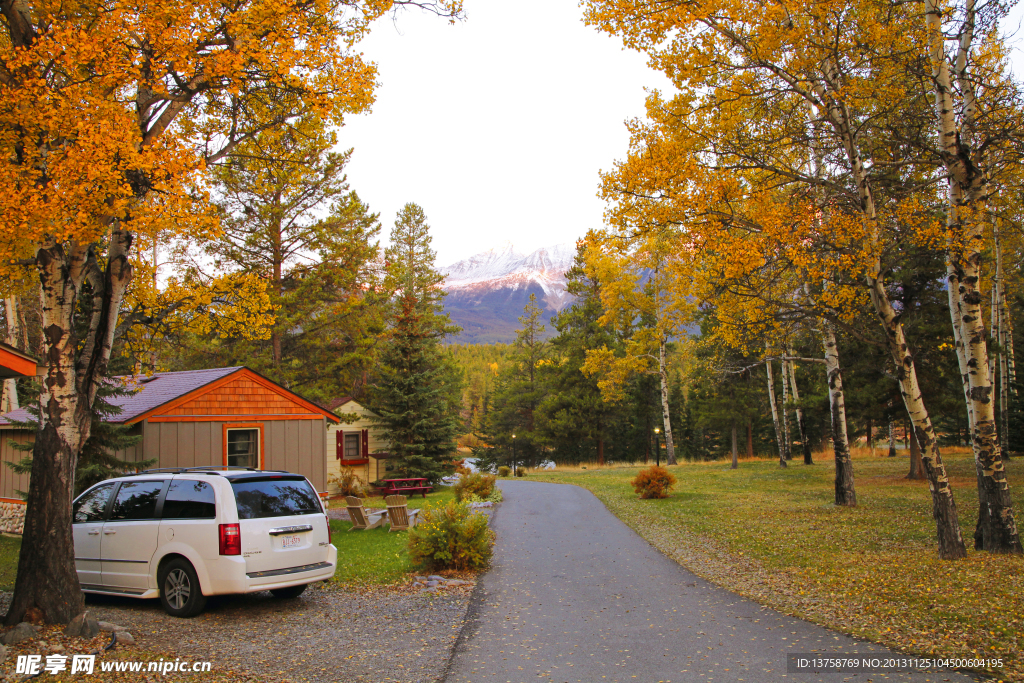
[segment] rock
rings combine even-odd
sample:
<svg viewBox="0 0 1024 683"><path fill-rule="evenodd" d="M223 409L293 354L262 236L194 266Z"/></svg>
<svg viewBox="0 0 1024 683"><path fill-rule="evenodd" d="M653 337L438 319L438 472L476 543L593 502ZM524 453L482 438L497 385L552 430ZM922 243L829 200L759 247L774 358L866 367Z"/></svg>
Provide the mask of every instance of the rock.
<svg viewBox="0 0 1024 683"><path fill-rule="evenodd" d="M0 664L6 661L8 649L5 645L0 645Z"/></svg>
<svg viewBox="0 0 1024 683"><path fill-rule="evenodd" d="M437 593L437 588L435 587L428 587L419 592L422 594L425 593Z"/></svg>
<svg viewBox="0 0 1024 683"><path fill-rule="evenodd" d="M65 650L64 646L59 643L54 643L49 648L51 652L59 653Z"/></svg>
<svg viewBox="0 0 1024 683"><path fill-rule="evenodd" d="M21 622L12 629L0 637L0 642L4 645L11 645L19 643L35 635L38 628L27 622Z"/></svg>
<svg viewBox="0 0 1024 683"><path fill-rule="evenodd" d="M128 631L120 630L115 633L117 642L117 644L122 645L134 645L136 641L132 635Z"/></svg>
<svg viewBox="0 0 1024 683"><path fill-rule="evenodd" d="M98 624L99 629L104 632L116 632L125 631L124 627L115 624L110 622L104 621L99 621Z"/></svg>
<svg viewBox="0 0 1024 683"><path fill-rule="evenodd" d="M87 612L84 612L77 616L66 626L64 631L65 635L87 639L93 638L100 633L99 622Z"/></svg>
<svg viewBox="0 0 1024 683"><path fill-rule="evenodd" d="M446 578L439 575L431 575L426 578L429 580L438 581L442 581Z"/></svg>
<svg viewBox="0 0 1024 683"><path fill-rule="evenodd" d="M447 581L447 585L452 586L468 585L471 582L456 579L452 579Z"/></svg>
<svg viewBox="0 0 1024 683"><path fill-rule="evenodd" d="M429 580L424 584L429 588L433 588L439 585L439 581Z"/></svg>

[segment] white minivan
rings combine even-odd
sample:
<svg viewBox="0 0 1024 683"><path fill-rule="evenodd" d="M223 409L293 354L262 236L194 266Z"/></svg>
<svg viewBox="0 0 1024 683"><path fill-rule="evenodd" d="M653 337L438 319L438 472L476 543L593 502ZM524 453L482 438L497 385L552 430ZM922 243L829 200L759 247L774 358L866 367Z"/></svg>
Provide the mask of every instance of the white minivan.
<svg viewBox="0 0 1024 683"><path fill-rule="evenodd" d="M331 543L329 522L316 491L304 476L286 472L231 468L156 469L100 482L81 494L73 503L73 532L77 573L83 592L161 599L164 609L173 616L190 617L201 612L209 595L270 591L277 597L297 597L309 583L331 579L337 566L337 550Z"/></svg>

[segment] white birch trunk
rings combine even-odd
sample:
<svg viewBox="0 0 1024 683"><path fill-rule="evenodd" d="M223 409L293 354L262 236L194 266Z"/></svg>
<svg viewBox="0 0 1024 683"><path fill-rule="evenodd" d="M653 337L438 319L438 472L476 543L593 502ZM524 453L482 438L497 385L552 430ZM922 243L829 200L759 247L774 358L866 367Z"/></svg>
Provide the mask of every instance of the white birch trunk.
<svg viewBox="0 0 1024 683"><path fill-rule="evenodd" d="M766 364L768 387L768 392L774 427L778 443L780 466L787 467L785 452L784 438L777 408L772 365L772 361L766 357Z"/></svg>
<svg viewBox="0 0 1024 683"><path fill-rule="evenodd" d="M783 431L785 454L785 459L787 462L792 459L792 443L788 420L789 388L788 389L789 362L784 358L781 363L782 369L782 383L783 397L781 409L781 416Z"/></svg>
<svg viewBox="0 0 1024 683"><path fill-rule="evenodd" d="M835 505L856 506L856 497L848 437L844 394L837 342L832 324L824 320L822 327L822 339L829 394L831 429L835 463Z"/></svg>
<svg viewBox="0 0 1024 683"><path fill-rule="evenodd" d="M972 443L979 480L979 517L975 535L975 546L993 552L1022 553L1021 545L997 435L993 391L982 311L982 297L979 289L984 241L983 226L987 211L988 187L983 146L977 144L975 126L977 107L974 82L968 70L975 29L976 9L974 0L966 0L954 68L961 100L957 107L946 53L942 6L935 0L925 0L924 20L935 95L940 154L949 178L948 219L954 239L947 249L947 259L958 277L959 316L954 311L954 327L959 326L964 348L969 385L968 402L973 416ZM970 210L961 213L961 206Z"/></svg>
<svg viewBox="0 0 1024 683"><path fill-rule="evenodd" d="M800 399L798 387L796 379L796 365L795 361L790 360L788 365L789 369L789 378L790 386L795 407L795 413L797 421L798 432L800 436L803 456L805 465L809 465L813 464L813 459L808 438L802 409L799 404ZM787 355L791 357L794 355L791 348L787 348Z"/></svg>
<svg viewBox="0 0 1024 683"><path fill-rule="evenodd" d="M13 295L4 298L7 327L6 343L22 351L27 351L22 346L20 342L21 337L20 320L17 297ZM2 396L0 396L0 414L5 414L20 407L16 378L10 378L3 382Z"/></svg>
<svg viewBox="0 0 1024 683"><path fill-rule="evenodd" d="M888 457L896 457L896 429L894 420L890 419L888 423L888 444L889 448L888 453Z"/></svg>
<svg viewBox="0 0 1024 683"><path fill-rule="evenodd" d="M663 415L663 421L666 447L667 465L676 465L676 457L670 417L669 402L669 392L666 362L665 340L663 336L659 341L659 371L661 387L661 396Z"/></svg>

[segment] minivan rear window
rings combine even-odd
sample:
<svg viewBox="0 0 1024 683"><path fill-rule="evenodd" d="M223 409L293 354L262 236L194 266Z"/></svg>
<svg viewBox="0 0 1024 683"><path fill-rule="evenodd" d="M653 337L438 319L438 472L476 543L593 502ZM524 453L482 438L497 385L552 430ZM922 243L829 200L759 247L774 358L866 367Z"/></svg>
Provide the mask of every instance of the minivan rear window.
<svg viewBox="0 0 1024 683"><path fill-rule="evenodd" d="M180 479L172 482L165 497L162 515L163 519L212 519L216 517L216 506L214 489L208 483L195 480L184 480Z"/></svg>
<svg viewBox="0 0 1024 683"><path fill-rule="evenodd" d="M245 479L232 481L239 519L247 519L294 516L321 513L322 511L317 494L305 479L262 479L256 480Z"/></svg>

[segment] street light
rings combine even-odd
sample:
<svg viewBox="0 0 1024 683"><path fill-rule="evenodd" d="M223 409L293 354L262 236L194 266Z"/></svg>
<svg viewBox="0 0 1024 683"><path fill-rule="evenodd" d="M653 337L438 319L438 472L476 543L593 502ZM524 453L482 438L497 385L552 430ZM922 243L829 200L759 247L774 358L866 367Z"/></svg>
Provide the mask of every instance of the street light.
<svg viewBox="0 0 1024 683"><path fill-rule="evenodd" d="M516 475L516 448L515 443L516 435L512 433L513 457L513 477L517 476Z"/></svg>
<svg viewBox="0 0 1024 683"><path fill-rule="evenodd" d="M659 440L660 432L660 428L656 427L654 428L655 440L656 465L660 467L660 444Z"/></svg>

